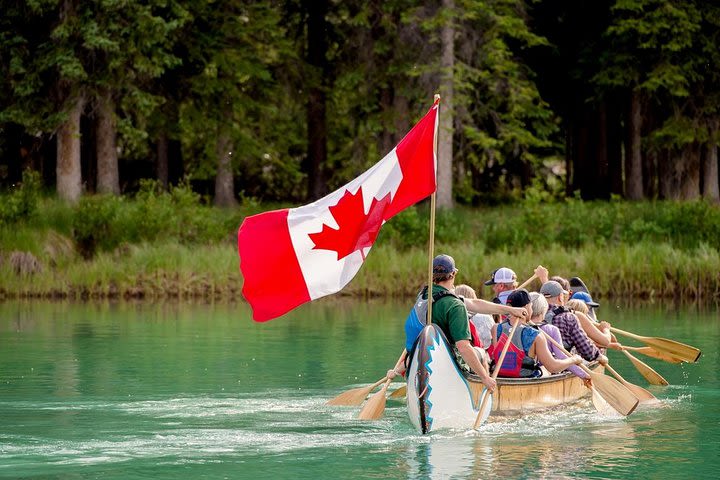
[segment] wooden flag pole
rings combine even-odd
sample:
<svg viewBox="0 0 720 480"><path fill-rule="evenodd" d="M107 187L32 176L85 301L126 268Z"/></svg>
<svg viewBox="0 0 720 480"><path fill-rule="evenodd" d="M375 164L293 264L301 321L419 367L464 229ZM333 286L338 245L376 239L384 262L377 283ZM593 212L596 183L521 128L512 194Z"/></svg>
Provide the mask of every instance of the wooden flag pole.
<svg viewBox="0 0 720 480"><path fill-rule="evenodd" d="M437 150L438 128L435 128L433 144L434 161L436 184L435 192L432 193L430 203L429 245L428 250L428 297L426 325L432 324L432 310L433 304L432 297L433 275L434 242L435 220L436 201L437 181ZM437 117L439 121L440 109L439 101L440 97L439 93L434 95L434 102L438 102L438 108Z"/></svg>

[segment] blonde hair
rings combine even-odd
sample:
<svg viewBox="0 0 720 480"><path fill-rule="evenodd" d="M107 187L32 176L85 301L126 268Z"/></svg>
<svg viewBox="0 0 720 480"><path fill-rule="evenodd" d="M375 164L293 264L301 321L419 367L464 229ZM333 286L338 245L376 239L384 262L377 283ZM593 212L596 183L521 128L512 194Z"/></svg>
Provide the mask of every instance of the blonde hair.
<svg viewBox="0 0 720 480"><path fill-rule="evenodd" d="M571 310L578 311L584 314L589 314L589 309L586 303L581 300L577 299L571 299L566 302L565 306Z"/></svg>
<svg viewBox="0 0 720 480"><path fill-rule="evenodd" d="M465 298L472 299L476 299L477 297L476 293L473 288L465 284L460 284L455 287L454 292L457 296L461 296Z"/></svg>
<svg viewBox="0 0 720 480"><path fill-rule="evenodd" d="M533 313L532 318L539 318L542 322L549 307L548 303L544 296L536 292L531 292L530 296L532 308Z"/></svg>

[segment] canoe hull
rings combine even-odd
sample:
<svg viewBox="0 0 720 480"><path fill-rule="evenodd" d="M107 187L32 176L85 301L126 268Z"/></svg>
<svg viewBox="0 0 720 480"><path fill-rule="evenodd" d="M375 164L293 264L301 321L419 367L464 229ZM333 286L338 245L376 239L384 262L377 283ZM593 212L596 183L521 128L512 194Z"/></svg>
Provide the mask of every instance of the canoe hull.
<svg viewBox="0 0 720 480"><path fill-rule="evenodd" d="M428 433L435 430L472 428L476 418L483 387L478 376L463 373L459 370L444 336L438 327L430 325L423 328L413 352L407 380L407 406L410 420L419 432ZM591 394L580 379L568 372L534 379L498 378L496 391L492 396L492 415L515 414L574 402Z"/></svg>

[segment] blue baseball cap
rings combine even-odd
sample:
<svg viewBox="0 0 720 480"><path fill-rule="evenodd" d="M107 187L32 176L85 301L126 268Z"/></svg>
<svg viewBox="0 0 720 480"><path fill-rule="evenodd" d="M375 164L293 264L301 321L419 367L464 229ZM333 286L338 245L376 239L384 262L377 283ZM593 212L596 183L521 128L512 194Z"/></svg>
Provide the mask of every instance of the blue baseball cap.
<svg viewBox="0 0 720 480"><path fill-rule="evenodd" d="M433 274L448 274L453 273L458 271L455 265L454 259L450 255L442 254L435 257L433 261Z"/></svg>
<svg viewBox="0 0 720 480"><path fill-rule="evenodd" d="M598 303L593 301L591 296L589 293L580 291L581 292L575 292L571 297L571 299L575 299L583 301L586 304L590 307L594 307L595 308L600 307Z"/></svg>

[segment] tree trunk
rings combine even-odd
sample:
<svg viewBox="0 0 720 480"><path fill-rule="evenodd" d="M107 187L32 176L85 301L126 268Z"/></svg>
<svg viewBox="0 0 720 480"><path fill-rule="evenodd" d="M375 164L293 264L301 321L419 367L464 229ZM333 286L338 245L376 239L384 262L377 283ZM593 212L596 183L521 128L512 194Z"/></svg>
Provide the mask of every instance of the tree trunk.
<svg viewBox="0 0 720 480"><path fill-rule="evenodd" d="M393 145L397 145L401 141L404 136L410 129L410 125L408 121L409 115L409 104L408 99L404 96L396 93L393 100L393 111L395 116L394 125L394 138Z"/></svg>
<svg viewBox="0 0 720 480"><path fill-rule="evenodd" d="M572 169L572 182L571 193L580 190L583 199L591 199L588 179L594 176L590 170L592 166L589 153L592 149L591 137L588 126L588 112L581 112L577 119L577 127L575 131L577 136L576 146L574 150L574 155Z"/></svg>
<svg viewBox="0 0 720 480"><path fill-rule="evenodd" d="M659 153L658 158L659 188L659 194L661 199L670 200L680 200L680 189L682 173L683 169L682 164L682 151L673 149L664 149Z"/></svg>
<svg viewBox="0 0 720 480"><path fill-rule="evenodd" d="M117 132L114 107L114 103L109 92L105 92L98 100L96 131L97 175L97 191L100 193L107 193L116 195L120 195L118 160L116 141Z"/></svg>
<svg viewBox="0 0 720 480"><path fill-rule="evenodd" d="M325 19L328 9L328 0L306 0L307 14L308 48L307 52L308 63L314 68L312 81L309 89L307 109L308 139L308 150L305 165L305 170L308 176L308 198L312 200L318 199L325 193L327 188L325 182L323 168L327 160L327 146L326 87L328 83L329 67L327 59L327 24Z"/></svg>
<svg viewBox="0 0 720 480"><path fill-rule="evenodd" d="M574 120L570 119L566 131L565 146L565 196L572 196L572 184L574 172L573 167L573 160L576 155L576 143L575 139L577 134L577 131Z"/></svg>
<svg viewBox="0 0 720 480"><path fill-rule="evenodd" d="M678 167L681 175L680 192L680 198L683 200L696 200L700 198L700 169L701 165L700 158L700 148L698 144L694 143L683 148Z"/></svg>
<svg viewBox="0 0 720 480"><path fill-rule="evenodd" d="M608 145L607 149L608 155L608 166L609 184L610 194L622 197L624 193L623 184L623 155L622 140L623 136L621 111L618 107L617 102L611 101L609 105L608 124Z"/></svg>
<svg viewBox="0 0 720 480"><path fill-rule="evenodd" d="M157 178L165 191L168 191L169 181L169 152L168 154L169 143L167 133L163 132L158 136L156 148L157 159L156 168L156 172Z"/></svg>
<svg viewBox="0 0 720 480"><path fill-rule="evenodd" d="M441 30L441 93L442 97L439 123L438 142L437 202L438 208L453 208L453 121L454 117L453 106L453 99L454 87L453 82L454 56L454 37L455 33L454 20L454 11L455 7L454 0L442 0L442 8L451 18L446 18Z"/></svg>
<svg viewBox="0 0 720 480"><path fill-rule="evenodd" d="M627 144L625 162L626 198L630 200L640 200L644 199L643 190L642 159L641 143L642 121L640 97L639 92L633 91L631 95L630 104L630 110L628 118Z"/></svg>
<svg viewBox="0 0 720 480"><path fill-rule="evenodd" d="M594 150L595 156L595 169L596 174L594 182L589 182L592 186L593 194L592 198L597 198L608 199L610 195L609 170L608 149L608 126L607 101L602 100L595 114L595 119L597 127L595 132L596 138L596 146Z"/></svg>
<svg viewBox="0 0 720 480"><path fill-rule="evenodd" d="M68 117L60 127L57 133L57 150L56 181L57 193L60 198L70 203L76 203L81 195L81 165L80 150L81 146L80 129L80 121L85 102L84 97L80 96L76 100L69 113Z"/></svg>
<svg viewBox="0 0 720 480"><path fill-rule="evenodd" d="M234 195L234 182L232 164L232 145L229 135L225 132L220 132L218 136L216 147L216 153L218 164L215 185L215 195L214 202L216 206L223 207L232 207L238 205Z"/></svg>
<svg viewBox="0 0 720 480"><path fill-rule="evenodd" d="M380 142L380 154L383 156L390 152L395 146L393 130L388 122L383 127ZM381 89L380 96L380 108L385 118L387 118L389 113L392 112L392 102L393 93L390 87L388 86Z"/></svg>
<svg viewBox="0 0 720 480"><path fill-rule="evenodd" d="M703 162L703 196L707 199L715 203L720 203L720 191L718 175L718 149L717 144L714 139L717 132L712 131L710 140L705 146Z"/></svg>
<svg viewBox="0 0 720 480"><path fill-rule="evenodd" d="M659 185L660 181L660 173L659 160L660 156L659 152L653 149L645 151L642 155L642 168L643 190L645 198L656 198L659 194L660 189Z"/></svg>

